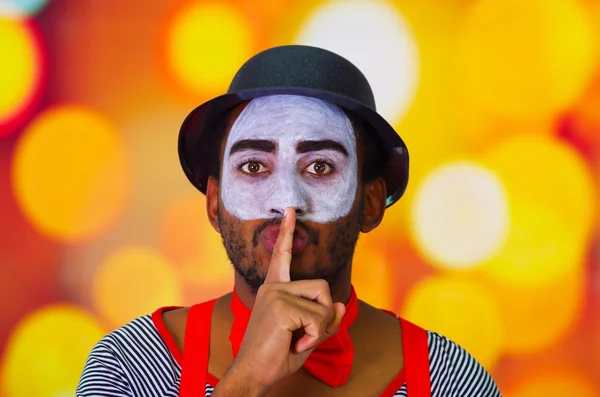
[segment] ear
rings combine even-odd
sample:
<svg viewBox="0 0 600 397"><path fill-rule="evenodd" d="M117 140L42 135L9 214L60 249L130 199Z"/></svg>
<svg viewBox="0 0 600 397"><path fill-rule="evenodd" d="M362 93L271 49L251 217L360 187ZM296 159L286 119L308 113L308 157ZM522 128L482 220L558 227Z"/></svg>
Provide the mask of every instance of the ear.
<svg viewBox="0 0 600 397"><path fill-rule="evenodd" d="M387 194L386 190L386 186L383 178L380 177L365 184L363 192L364 196L364 215L360 230L364 233L368 233L374 229L381 223L386 207L386 198Z"/></svg>
<svg viewBox="0 0 600 397"><path fill-rule="evenodd" d="M214 229L219 233L221 232L218 221L219 192L219 186L217 180L211 176L210 176L208 180L206 192L206 197L207 213L209 221Z"/></svg>

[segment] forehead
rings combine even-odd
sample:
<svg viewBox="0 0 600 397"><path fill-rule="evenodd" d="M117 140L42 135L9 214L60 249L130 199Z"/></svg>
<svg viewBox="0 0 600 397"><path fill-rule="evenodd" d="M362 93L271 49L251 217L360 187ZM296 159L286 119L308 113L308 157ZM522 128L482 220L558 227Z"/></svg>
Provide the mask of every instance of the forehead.
<svg viewBox="0 0 600 397"><path fill-rule="evenodd" d="M230 147L234 143L243 139L266 139L278 142L295 142L306 140L330 139L339 142L349 149L355 148L355 138L352 124L347 116L340 108L325 101L313 98L288 95L278 95L259 98L253 100L241 106L233 111L229 123L229 132L226 146Z"/></svg>

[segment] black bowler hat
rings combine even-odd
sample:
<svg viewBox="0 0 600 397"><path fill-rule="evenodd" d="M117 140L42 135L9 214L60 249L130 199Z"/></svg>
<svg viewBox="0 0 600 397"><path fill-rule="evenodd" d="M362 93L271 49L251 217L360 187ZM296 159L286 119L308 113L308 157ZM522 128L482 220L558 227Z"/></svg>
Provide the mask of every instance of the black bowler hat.
<svg viewBox="0 0 600 397"><path fill-rule="evenodd" d="M380 138L388 152L388 160L384 174L388 194L386 203L388 207L398 200L404 193L408 180L409 158L406 145L390 124L377 113L373 93L367 80L360 70L346 59L332 52L316 47L297 45L290 45L272 48L257 54L247 61L239 70L233 79L227 93L202 104L192 111L186 118L180 130L178 149L181 164L188 178L196 188L205 194L210 170L210 159L206 151L206 143L210 134L214 134L214 126L223 115L237 105L255 98L272 95L300 95L325 100L351 112L370 125Z"/></svg>

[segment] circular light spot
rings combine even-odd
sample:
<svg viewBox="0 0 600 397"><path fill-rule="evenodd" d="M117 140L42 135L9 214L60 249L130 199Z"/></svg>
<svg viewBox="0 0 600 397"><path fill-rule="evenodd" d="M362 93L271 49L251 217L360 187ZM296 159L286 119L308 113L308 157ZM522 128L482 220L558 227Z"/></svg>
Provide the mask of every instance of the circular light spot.
<svg viewBox="0 0 600 397"><path fill-rule="evenodd" d="M394 298L395 296L395 277L393 264L388 256L384 245L380 244L368 235L361 235L357 244L352 261L352 283L359 297L374 307L382 309L393 310L395 306Z"/></svg>
<svg viewBox="0 0 600 397"><path fill-rule="evenodd" d="M226 3L189 1L176 13L167 26L165 55L168 68L177 83L195 97L208 98L225 92L237 70L254 53L254 45L253 30L249 22L239 10Z"/></svg>
<svg viewBox="0 0 600 397"><path fill-rule="evenodd" d="M501 352L503 336L503 326L500 309L497 300L486 287L471 280L458 278L450 276L436 276L417 283L407 297L402 312L402 317L424 328L444 335L464 348L478 360L486 369L491 370L497 362Z"/></svg>
<svg viewBox="0 0 600 397"><path fill-rule="evenodd" d="M582 270L578 269L545 286L518 286L495 283L487 284L498 298L504 322L504 351L515 355L536 353L548 349L563 338L573 327L580 314L584 297L584 276Z"/></svg>
<svg viewBox="0 0 600 397"><path fill-rule="evenodd" d="M46 396L54 396L68 393L73 396L81 374L82 367L93 346L102 338L105 332L92 317L79 308L71 305L62 304L44 307L30 314L21 321L15 329L7 345L2 372L2 384L7 396L15 397Z"/></svg>
<svg viewBox="0 0 600 397"><path fill-rule="evenodd" d="M38 98L41 88L43 67L42 62L41 44L31 25L23 22L0 18L0 69L0 116L0 137L13 132L12 126L27 114Z"/></svg>
<svg viewBox="0 0 600 397"><path fill-rule="evenodd" d="M174 264L181 266L185 274L183 280L197 284L213 285L226 283L229 287L233 279L233 270L222 242L220 234L209 223L206 211L206 204L204 195L195 195L184 197L175 202L168 208L163 217L161 231L161 249Z"/></svg>
<svg viewBox="0 0 600 397"><path fill-rule="evenodd" d="M138 246L132 246L120 249L105 259L98 270L94 280L93 291L94 304L102 315L115 326L121 326L140 316L148 314L163 306L179 305L181 301L181 291L176 272L166 258L151 249Z"/></svg>
<svg viewBox="0 0 600 397"><path fill-rule="evenodd" d="M461 43L462 65L468 89L487 107L502 115L521 117L537 117L550 116L570 106L582 92L594 71L596 42L592 25L581 2L573 0L558 0L549 2L541 0L523 2L518 0L483 0L474 3L464 24Z"/></svg>
<svg viewBox="0 0 600 397"><path fill-rule="evenodd" d="M588 166L575 149L551 137L523 135L509 139L495 146L486 158L486 164L497 173L506 189L509 200L541 203L563 218L570 225L567 230L581 234L589 234L597 219L595 184L595 178Z"/></svg>
<svg viewBox="0 0 600 397"><path fill-rule="evenodd" d="M40 11L48 2L48 0L2 0L0 3L0 16L12 18L23 18L34 15Z"/></svg>
<svg viewBox="0 0 600 397"><path fill-rule="evenodd" d="M569 368L561 368L531 377L531 376L524 380L509 393L510 397L536 397L561 396L594 397L600 395L600 391L591 380Z"/></svg>
<svg viewBox="0 0 600 397"><path fill-rule="evenodd" d="M391 2L378 0L361 1L328 1L314 9L312 13L306 17L304 24L296 36L295 42L324 48L339 54L353 63L364 73L372 87L379 113L391 123L398 121L404 114L412 101L416 87L418 70L416 45L412 32L397 8Z"/></svg>
<svg viewBox="0 0 600 397"><path fill-rule="evenodd" d="M441 267L458 268L471 268L491 257L504 241L508 224L508 205L501 183L493 173L476 163L464 161L450 163L440 167L423 180L416 193L412 215L412 235L416 245L431 262Z"/></svg>
<svg viewBox="0 0 600 397"><path fill-rule="evenodd" d="M510 216L510 226L505 244L495 254L490 260L485 262L479 269L498 282L511 286L543 286L560 280L570 273L582 267L585 252L586 242L581 236L569 232L569 224L562 215L549 209L542 203L512 202Z"/></svg>
<svg viewBox="0 0 600 397"><path fill-rule="evenodd" d="M577 153L572 148L548 137L530 137L524 136L509 140L495 147L487 159L487 163L499 176L507 192L510 210L510 226L505 244L483 269L494 277L510 284L540 285L558 280L581 264L590 235L597 218L596 199L593 176Z"/></svg>
<svg viewBox="0 0 600 397"><path fill-rule="evenodd" d="M89 109L76 106L60 106L44 111L25 131L19 143L14 157L13 178L15 192L21 207L32 223L41 231L60 240L72 241L84 239L101 233L116 219L124 205L128 191L129 175L125 152L113 125L101 115Z"/></svg>

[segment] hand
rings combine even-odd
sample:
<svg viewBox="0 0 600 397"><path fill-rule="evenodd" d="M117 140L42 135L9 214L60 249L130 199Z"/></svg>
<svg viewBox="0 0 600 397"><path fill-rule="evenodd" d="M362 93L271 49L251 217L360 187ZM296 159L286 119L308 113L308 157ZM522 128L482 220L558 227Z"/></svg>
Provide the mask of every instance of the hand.
<svg viewBox="0 0 600 397"><path fill-rule="evenodd" d="M287 208L282 221L265 282L258 290L252 314L239 352L230 370L231 374L246 374L246 381L254 384L265 393L280 380L294 373L300 369L312 351L325 339L336 333L345 312L345 305L340 302L333 304L328 284L325 280L310 280L290 281L290 264L292 257L292 244L296 218L293 208ZM298 340L293 339L293 335L304 333Z"/></svg>

